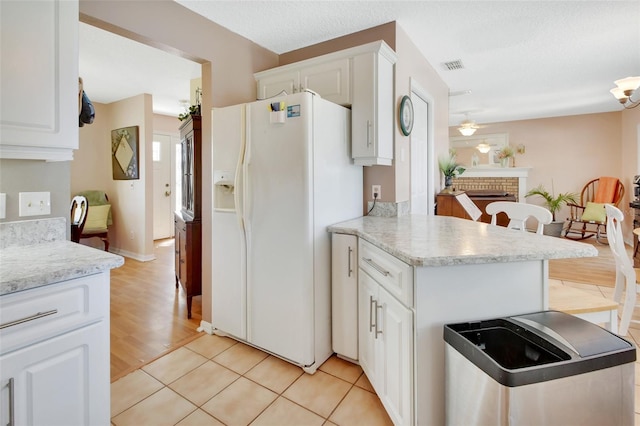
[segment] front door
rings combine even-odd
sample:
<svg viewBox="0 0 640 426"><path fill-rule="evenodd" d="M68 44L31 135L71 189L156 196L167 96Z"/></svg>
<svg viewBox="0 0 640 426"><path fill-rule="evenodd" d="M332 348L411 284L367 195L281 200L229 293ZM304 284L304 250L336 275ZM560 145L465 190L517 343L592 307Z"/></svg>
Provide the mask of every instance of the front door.
<svg viewBox="0 0 640 426"><path fill-rule="evenodd" d="M154 240L173 237L173 207L174 181L172 171L175 169L171 166L175 160L172 155L174 151L173 148L175 142L171 139L178 139L169 135L158 134L154 134L153 149L153 201L154 205L153 214L153 236Z"/></svg>

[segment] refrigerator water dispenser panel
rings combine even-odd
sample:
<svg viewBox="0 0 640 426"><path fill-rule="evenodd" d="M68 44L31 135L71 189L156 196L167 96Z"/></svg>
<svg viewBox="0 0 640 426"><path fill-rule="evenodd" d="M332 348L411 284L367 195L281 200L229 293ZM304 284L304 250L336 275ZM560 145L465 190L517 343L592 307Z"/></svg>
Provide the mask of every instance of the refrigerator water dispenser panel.
<svg viewBox="0 0 640 426"><path fill-rule="evenodd" d="M214 211L236 211L234 195L235 189L235 175L233 171L222 171L218 170L214 172L213 184L214 182Z"/></svg>

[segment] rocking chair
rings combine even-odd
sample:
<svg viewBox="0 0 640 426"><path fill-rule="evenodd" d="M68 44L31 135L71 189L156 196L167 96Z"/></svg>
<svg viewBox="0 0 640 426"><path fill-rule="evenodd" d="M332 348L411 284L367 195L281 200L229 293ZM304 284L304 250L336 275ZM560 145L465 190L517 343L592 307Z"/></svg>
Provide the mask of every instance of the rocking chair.
<svg viewBox="0 0 640 426"><path fill-rule="evenodd" d="M597 243L601 243L602 235L606 236L607 217L604 205L609 204L617 207L623 198L625 191L623 184L618 178L612 177L602 177L592 180L585 185L581 193L580 200L580 205L569 203L570 211L570 218L566 218L569 222L564 232L564 237L575 240L583 240L595 235Z"/></svg>

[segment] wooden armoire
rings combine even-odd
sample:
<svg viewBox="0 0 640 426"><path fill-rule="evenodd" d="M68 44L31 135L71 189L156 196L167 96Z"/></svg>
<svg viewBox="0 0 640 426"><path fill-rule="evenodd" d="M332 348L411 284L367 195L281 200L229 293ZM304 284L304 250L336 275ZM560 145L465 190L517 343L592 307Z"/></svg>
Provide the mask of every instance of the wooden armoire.
<svg viewBox="0 0 640 426"><path fill-rule="evenodd" d="M202 294L202 235L201 212L202 176L202 163L201 159L202 147L201 116L197 115L190 115L180 127L181 151L181 208L175 212L175 265L176 287L181 284L187 299L187 316L191 318L192 297Z"/></svg>

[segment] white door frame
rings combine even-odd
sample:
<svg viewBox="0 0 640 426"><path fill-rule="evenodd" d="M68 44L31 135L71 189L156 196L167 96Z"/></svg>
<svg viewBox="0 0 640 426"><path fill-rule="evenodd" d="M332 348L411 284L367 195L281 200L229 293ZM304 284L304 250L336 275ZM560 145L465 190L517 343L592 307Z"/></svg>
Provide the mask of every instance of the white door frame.
<svg viewBox="0 0 640 426"><path fill-rule="evenodd" d="M411 93L412 101L416 96L427 104L427 158L421 160L426 162L427 178L427 215L435 215L435 187L436 183L435 174L436 167L435 166L434 128L434 98L425 90L420 85L415 79L410 78ZM410 154L413 162L413 153Z"/></svg>

